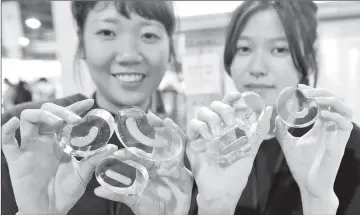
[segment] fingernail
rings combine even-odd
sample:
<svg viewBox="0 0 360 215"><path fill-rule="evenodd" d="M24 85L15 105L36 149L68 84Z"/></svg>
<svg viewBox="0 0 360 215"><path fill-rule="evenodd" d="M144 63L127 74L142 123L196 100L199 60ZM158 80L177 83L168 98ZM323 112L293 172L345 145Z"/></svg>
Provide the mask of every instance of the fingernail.
<svg viewBox="0 0 360 215"><path fill-rule="evenodd" d="M302 89L301 92L306 98L314 98L314 97L309 95L309 93L310 91L306 89Z"/></svg>
<svg viewBox="0 0 360 215"><path fill-rule="evenodd" d="M70 114L69 116L69 120L74 123L76 123L82 120L83 119L79 116L74 114Z"/></svg>
<svg viewBox="0 0 360 215"><path fill-rule="evenodd" d="M88 103L91 104L89 103L94 103L94 99L86 99L82 101Z"/></svg>
<svg viewBox="0 0 360 215"><path fill-rule="evenodd" d="M106 147L108 147L105 149L109 152L116 151L118 148L116 145L108 143Z"/></svg>
<svg viewBox="0 0 360 215"><path fill-rule="evenodd" d="M19 118L14 116L15 117L12 117L9 121L19 120Z"/></svg>
<svg viewBox="0 0 360 215"><path fill-rule="evenodd" d="M53 114L47 113L47 117L52 121L55 123L59 123L57 122L64 120L59 117Z"/></svg>
<svg viewBox="0 0 360 215"><path fill-rule="evenodd" d="M301 88L310 88L306 85L302 84L298 84L298 87Z"/></svg>

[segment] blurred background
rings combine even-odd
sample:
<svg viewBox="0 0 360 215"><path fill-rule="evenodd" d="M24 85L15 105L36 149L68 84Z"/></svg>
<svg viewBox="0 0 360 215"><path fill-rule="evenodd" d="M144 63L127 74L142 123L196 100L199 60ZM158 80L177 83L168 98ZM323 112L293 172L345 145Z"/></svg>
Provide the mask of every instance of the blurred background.
<svg viewBox="0 0 360 215"><path fill-rule="evenodd" d="M89 96L94 92L94 86L89 76L84 77L84 87L77 85L74 80L73 73L73 62L77 40L75 32L75 25L72 19L69 1L10 1L2 0L2 8L1 12L2 24L1 65L2 111L9 109L15 104L29 101L46 100L65 96L80 92ZM188 119L192 118L196 112L197 106L208 105L211 101L220 99L227 93L236 89L224 71L222 63L222 55L224 44L224 29L229 19L231 11L242 1L175 1L174 3L179 20L179 24L175 37L177 57L174 68L169 68L159 88L158 93L154 95L154 104L163 103L166 112L184 129ZM352 1L318 1L319 9L318 17L319 21L319 51L320 73L318 87L325 88L343 99L354 111L354 121L360 125L360 2ZM81 70L86 70L86 66L81 66Z"/></svg>

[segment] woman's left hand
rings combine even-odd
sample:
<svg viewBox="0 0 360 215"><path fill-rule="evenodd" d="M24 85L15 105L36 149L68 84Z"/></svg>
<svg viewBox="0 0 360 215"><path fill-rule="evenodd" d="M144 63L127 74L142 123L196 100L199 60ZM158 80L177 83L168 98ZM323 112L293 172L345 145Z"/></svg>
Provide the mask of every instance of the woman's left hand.
<svg viewBox="0 0 360 215"><path fill-rule="evenodd" d="M162 120L153 114L148 114L148 120L152 127L163 127L174 130L178 133L182 140L183 145L181 153L176 159L169 161L148 161L132 153L131 150L137 150L136 154L141 154L142 150L135 148L121 149L114 153L115 156L119 156L120 160L132 160L144 166L149 173L149 181L143 192L138 197L125 196L112 192L103 187L99 187L95 189L95 194L100 197L115 201L121 202L129 206L136 215L154 214L163 215L173 214L186 215L189 210L191 201L193 182L193 178L191 172L184 166L184 162L186 137L184 133L178 125L169 118Z"/></svg>
<svg viewBox="0 0 360 215"><path fill-rule="evenodd" d="M339 167L349 138L353 127L351 121L353 113L351 109L345 105L343 101L323 89L316 89L303 85L298 85L305 96L314 99L320 108L320 116L316 121L312 129L301 137L294 137L289 133L285 124L277 116L276 123L276 136L280 144L292 174L300 189L302 197L304 209L309 208L313 214L313 207L316 201L321 204L326 205L330 202L337 207L326 211L317 211L321 213L328 212L332 213L337 210L338 200L333 189L334 184Z"/></svg>

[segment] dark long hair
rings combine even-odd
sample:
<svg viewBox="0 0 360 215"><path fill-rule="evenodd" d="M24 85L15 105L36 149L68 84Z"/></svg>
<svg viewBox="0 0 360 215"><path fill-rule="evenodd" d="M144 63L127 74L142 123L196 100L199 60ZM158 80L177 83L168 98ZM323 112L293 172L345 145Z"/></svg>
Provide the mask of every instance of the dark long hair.
<svg viewBox="0 0 360 215"><path fill-rule="evenodd" d="M302 74L302 79L300 83L309 85L309 76L312 72L314 76L314 85L316 85L318 74L318 66L316 56L316 50L314 46L317 39L317 20L316 16L317 10L317 6L312 0L276 0L272 1L262 0L251 0L243 2L233 13L226 31L226 35L225 48L223 58L225 69L230 76L230 67L236 52L236 44L240 34L241 34L249 18L257 12L269 8L274 8L278 15L282 23L289 45L289 47L293 62L298 71Z"/></svg>
<svg viewBox="0 0 360 215"><path fill-rule="evenodd" d="M99 11L103 10L111 3L115 3L116 8L119 13L129 19L132 12L147 19L156 20L163 24L170 39L170 47L169 45L170 53L170 60L176 59L174 47L172 39L175 29L176 20L173 5L171 1L159 0L155 1L145 0L123 0L101 1L88 1L78 0L71 3L72 14L76 22L77 28L77 34L79 41L76 56L74 63L74 67L75 77L76 80L81 80L78 67L78 62L81 57L84 46L83 39L84 28L85 22L90 11L93 10Z"/></svg>

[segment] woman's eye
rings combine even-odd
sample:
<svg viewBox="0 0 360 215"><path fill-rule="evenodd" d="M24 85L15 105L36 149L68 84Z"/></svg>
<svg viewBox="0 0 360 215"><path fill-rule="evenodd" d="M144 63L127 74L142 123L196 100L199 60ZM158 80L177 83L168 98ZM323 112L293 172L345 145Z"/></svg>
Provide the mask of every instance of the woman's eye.
<svg viewBox="0 0 360 215"><path fill-rule="evenodd" d="M278 55L285 55L289 53L289 49L285 47L277 47L279 48L274 48L272 51L273 54Z"/></svg>
<svg viewBox="0 0 360 215"><path fill-rule="evenodd" d="M237 53L240 54L247 54L251 52L251 48L246 46L242 46L237 48Z"/></svg>
<svg viewBox="0 0 360 215"><path fill-rule="evenodd" d="M100 30L102 31L98 31L97 34L99 35L107 38L114 37L116 36L114 32L110 30Z"/></svg>
<svg viewBox="0 0 360 215"><path fill-rule="evenodd" d="M156 35L158 34L150 33L146 33L142 35L142 38L148 43L153 43L160 39L160 36Z"/></svg>

